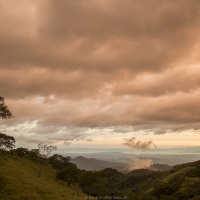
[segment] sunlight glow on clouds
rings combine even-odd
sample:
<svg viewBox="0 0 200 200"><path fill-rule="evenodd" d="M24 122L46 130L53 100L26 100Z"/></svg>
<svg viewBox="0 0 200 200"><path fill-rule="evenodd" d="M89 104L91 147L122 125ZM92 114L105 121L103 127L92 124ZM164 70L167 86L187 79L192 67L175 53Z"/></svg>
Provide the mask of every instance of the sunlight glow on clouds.
<svg viewBox="0 0 200 200"><path fill-rule="evenodd" d="M199 105L200 91L200 64L199 49L200 15L199 10L200 2L194 0L190 1L160 1L154 0L150 3L146 1L118 0L103 1L99 0L87 2L75 0L71 1L39 1L23 0L17 3L10 0L6 1L0 0L0 95L4 96L9 107L13 112L15 118L7 121L1 121L1 128L25 143L36 143L40 141L59 144L84 143L103 144L105 140L99 138L109 137L108 144L119 145L123 137L133 137L132 134L138 134L140 139L151 139L161 146L179 146L198 145L198 132L200 128L200 109ZM182 139L178 141L179 135L182 134Z"/></svg>

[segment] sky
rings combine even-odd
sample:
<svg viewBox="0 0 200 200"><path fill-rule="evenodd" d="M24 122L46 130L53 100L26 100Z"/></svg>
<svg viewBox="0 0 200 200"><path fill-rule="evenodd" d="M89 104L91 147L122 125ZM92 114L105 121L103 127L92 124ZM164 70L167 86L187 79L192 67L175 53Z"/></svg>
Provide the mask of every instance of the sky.
<svg viewBox="0 0 200 200"><path fill-rule="evenodd" d="M200 58L199 54L200 42L200 1L192 0L175 1L171 0L90 0L86 1L80 0L22 0L18 1L8 0L0 0L0 95L5 97L6 102L15 117L13 119L0 121L0 131L15 137L19 145L31 147L40 143L54 144L61 148L68 147L86 147L117 148L122 147L123 139L134 137L142 141L153 141L158 148L170 147L200 146Z"/></svg>

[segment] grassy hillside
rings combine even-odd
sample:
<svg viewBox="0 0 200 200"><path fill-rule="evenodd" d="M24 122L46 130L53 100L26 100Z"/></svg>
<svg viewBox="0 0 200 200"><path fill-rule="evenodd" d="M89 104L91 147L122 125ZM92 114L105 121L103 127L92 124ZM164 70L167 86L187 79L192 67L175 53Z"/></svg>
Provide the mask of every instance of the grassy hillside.
<svg viewBox="0 0 200 200"><path fill-rule="evenodd" d="M128 200L200 200L200 161L178 165L169 171L163 172L153 171L145 169L135 170L126 174L121 173L116 170L109 168L110 169L105 169L101 172L84 172L79 178L79 185L86 189L90 195L93 195L93 189L96 188L97 192L96 196L102 195L117 196L121 197L126 196ZM27 158L22 158L8 153L5 155L0 154L0 199L5 200L80 200L85 199L86 195L82 193L78 187L72 186L68 187L66 182L59 181L55 181L56 174L55 170L50 165L45 164L40 178L37 177L40 166L38 162L34 162ZM101 188L97 191L98 186ZM71 174L75 175L75 171Z"/></svg>
<svg viewBox="0 0 200 200"><path fill-rule="evenodd" d="M37 173L39 169L39 164L30 160L11 155L7 155L0 155L0 199L5 200L65 200L78 200L85 199L86 194L85 196L78 188L73 186L67 187L67 184L59 181L55 182L55 171L50 165L45 165L40 178L37 177Z"/></svg>

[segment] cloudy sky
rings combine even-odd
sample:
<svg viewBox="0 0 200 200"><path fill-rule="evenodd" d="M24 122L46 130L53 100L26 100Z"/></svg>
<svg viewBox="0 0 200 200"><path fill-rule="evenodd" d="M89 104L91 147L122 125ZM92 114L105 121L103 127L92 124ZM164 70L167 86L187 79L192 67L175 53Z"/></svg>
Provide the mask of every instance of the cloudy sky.
<svg viewBox="0 0 200 200"><path fill-rule="evenodd" d="M6 103L12 111L15 117L10 120L1 120L0 131L15 136L17 141L26 146L30 146L40 142L53 143L61 147L68 146L106 147L120 147L124 138L135 137L142 140L153 140L158 147L173 146L187 146L200 145L200 44L200 1L188 0L175 1L171 0L80 0L22 0L18 1L10 0L0 0L0 95L6 97Z"/></svg>

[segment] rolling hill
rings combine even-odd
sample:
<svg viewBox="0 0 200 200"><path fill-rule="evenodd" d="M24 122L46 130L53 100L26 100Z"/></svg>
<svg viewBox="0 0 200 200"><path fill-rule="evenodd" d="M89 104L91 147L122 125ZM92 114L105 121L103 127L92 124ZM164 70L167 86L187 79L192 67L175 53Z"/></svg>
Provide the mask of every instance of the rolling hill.
<svg viewBox="0 0 200 200"><path fill-rule="evenodd" d="M144 169L142 170L135 170L127 175L126 176L125 182L128 187L124 188L129 190L129 199L144 200L200 200L200 161L195 162L187 163L174 166L171 170L163 172L154 171L154 173Z"/></svg>
<svg viewBox="0 0 200 200"><path fill-rule="evenodd" d="M84 199L86 195L83 194L80 189L74 186L67 187L66 183L59 181L55 181L56 171L49 165L45 165L41 175L38 179L37 175L39 168L39 164L30 160L7 154L8 155L0 155L0 199L3 200L67 200L65 199L72 200L77 200Z"/></svg>
<svg viewBox="0 0 200 200"><path fill-rule="evenodd" d="M96 177L99 178L109 185L107 185L107 195L114 196L122 196L127 197L128 200L200 200L200 161L187 163L174 166L173 168L167 171L159 171L147 169L138 169L125 174L118 171L112 168L107 168L99 172L103 175ZM56 171L50 165L45 164L40 178L37 177L38 171L40 167L39 163L7 153L8 154L0 154L0 199L5 200L78 200L85 199L86 195L78 187L74 186L67 187L67 182L55 181ZM87 186L90 180L92 181L91 187L101 183L99 182L95 183L95 178L98 174L94 172L89 174L89 178L82 183ZM92 161L101 168L103 163L96 159L89 159L88 167ZM84 157L78 157L78 160L86 161ZM170 166L162 166L158 165L158 168L167 168Z"/></svg>
<svg viewBox="0 0 200 200"><path fill-rule="evenodd" d="M111 162L97 159L93 158L86 158L82 156L81 156L71 159L71 162L75 164L76 164L79 169L90 170L102 170L106 168L112 168L116 169L120 171L122 171L126 170L127 166L126 164L117 162Z"/></svg>

